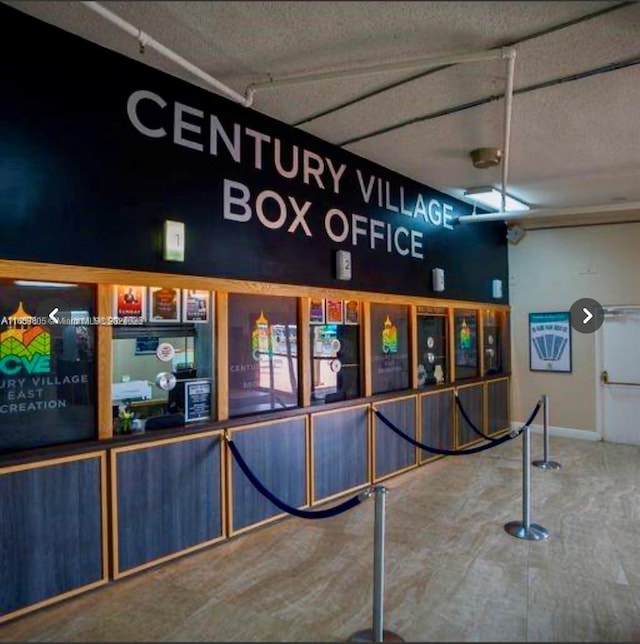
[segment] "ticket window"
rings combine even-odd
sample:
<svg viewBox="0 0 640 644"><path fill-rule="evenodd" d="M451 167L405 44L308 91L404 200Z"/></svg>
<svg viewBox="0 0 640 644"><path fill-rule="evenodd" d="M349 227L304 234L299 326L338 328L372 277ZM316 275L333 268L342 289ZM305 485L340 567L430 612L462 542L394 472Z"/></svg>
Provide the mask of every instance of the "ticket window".
<svg viewBox="0 0 640 644"><path fill-rule="evenodd" d="M353 300L312 300L310 329L312 384L312 404L326 403L357 398L361 396L360 335L360 304ZM328 319L334 320L330 323L326 323Z"/></svg>
<svg viewBox="0 0 640 644"><path fill-rule="evenodd" d="M443 384L449 381L447 352L448 348L447 328L448 324L446 309L430 309L426 307L419 307L417 320L418 382L418 387Z"/></svg>
<svg viewBox="0 0 640 644"><path fill-rule="evenodd" d="M455 375L456 381L479 377L478 331L478 315L476 310L470 309L456 309L454 313L455 371Z"/></svg>
<svg viewBox="0 0 640 644"><path fill-rule="evenodd" d="M213 415L213 299L209 291L163 287L114 286L114 314L122 323L113 326L112 357L112 406L115 432L123 430L122 415L123 407L132 412L136 424L125 429L158 429L211 419Z"/></svg>
<svg viewBox="0 0 640 644"><path fill-rule="evenodd" d="M298 307L297 298L246 294L229 294L228 308L229 326L228 350L229 356L228 384L229 390L229 416L234 417L276 411L299 406L298 349L297 325Z"/></svg>
<svg viewBox="0 0 640 644"><path fill-rule="evenodd" d="M0 283L0 453L96 439L97 435L96 410L96 361L95 286L86 284L1 278Z"/></svg>
<svg viewBox="0 0 640 644"><path fill-rule="evenodd" d="M509 369L508 330L508 313L491 309L486 309L483 313L484 365L484 375L494 375L507 373Z"/></svg>
<svg viewBox="0 0 640 644"><path fill-rule="evenodd" d="M371 361L371 382L373 394L383 393L408 389L411 385L410 375L411 363L409 351L409 322L410 312L409 307L401 305L371 303L371 337L370 341Z"/></svg>

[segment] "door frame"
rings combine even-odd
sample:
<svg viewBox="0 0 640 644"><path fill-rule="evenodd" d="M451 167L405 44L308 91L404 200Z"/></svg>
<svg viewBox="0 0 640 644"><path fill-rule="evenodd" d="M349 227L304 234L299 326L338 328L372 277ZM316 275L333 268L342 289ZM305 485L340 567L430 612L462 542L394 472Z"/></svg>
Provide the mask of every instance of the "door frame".
<svg viewBox="0 0 640 644"><path fill-rule="evenodd" d="M596 394L595 398L596 408L596 431L599 440L605 441L604 430L604 393L605 389L600 380L604 365L604 343L603 339L604 335L603 328L606 323L606 318L602 325L595 333L595 382ZM632 310L640 313L640 305L627 304L625 305L602 305L606 315L610 311L617 311Z"/></svg>

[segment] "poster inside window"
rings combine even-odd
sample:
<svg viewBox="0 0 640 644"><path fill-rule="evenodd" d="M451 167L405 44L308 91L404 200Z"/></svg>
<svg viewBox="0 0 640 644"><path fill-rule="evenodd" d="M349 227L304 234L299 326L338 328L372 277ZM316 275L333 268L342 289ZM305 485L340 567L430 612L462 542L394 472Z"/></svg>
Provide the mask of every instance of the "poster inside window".
<svg viewBox="0 0 640 644"><path fill-rule="evenodd" d="M148 318L150 322L177 322L181 321L181 298L180 289L169 287L149 287L149 314Z"/></svg>
<svg viewBox="0 0 640 644"><path fill-rule="evenodd" d="M478 377L479 373L478 344L478 334L477 311L472 309L468 310L462 309L457 309L454 314L455 344L455 374L456 380Z"/></svg>
<svg viewBox="0 0 640 644"><path fill-rule="evenodd" d="M93 439L96 435L95 327L93 323L95 294L94 286L51 282L0 279L0 452Z"/></svg>
<svg viewBox="0 0 640 644"><path fill-rule="evenodd" d="M231 417L280 410L299 406L299 395L297 332L297 298L240 294L230 294L228 302L229 336L229 413Z"/></svg>
<svg viewBox="0 0 640 644"><path fill-rule="evenodd" d="M372 390L373 394L410 388L409 331L409 310L407 306L384 304L371 304L371 360Z"/></svg>

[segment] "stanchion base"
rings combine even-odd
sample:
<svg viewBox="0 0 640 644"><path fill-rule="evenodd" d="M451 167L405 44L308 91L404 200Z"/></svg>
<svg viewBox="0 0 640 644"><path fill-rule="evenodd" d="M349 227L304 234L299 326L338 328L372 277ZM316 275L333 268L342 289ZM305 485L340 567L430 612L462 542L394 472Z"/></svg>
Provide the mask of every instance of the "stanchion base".
<svg viewBox="0 0 640 644"><path fill-rule="evenodd" d="M544 470L557 470L561 468L561 464L557 462L553 461L536 460L532 462L532 465Z"/></svg>
<svg viewBox="0 0 640 644"><path fill-rule="evenodd" d="M350 642L375 642L373 629L364 629L351 635L348 640ZM404 642L405 640L395 632L384 629L382 642Z"/></svg>
<svg viewBox="0 0 640 644"><path fill-rule="evenodd" d="M549 538L549 532L543 527L534 523L529 523L529 529L527 530L524 524L518 521L506 523L503 529L511 535L518 538L530 540L543 540Z"/></svg>

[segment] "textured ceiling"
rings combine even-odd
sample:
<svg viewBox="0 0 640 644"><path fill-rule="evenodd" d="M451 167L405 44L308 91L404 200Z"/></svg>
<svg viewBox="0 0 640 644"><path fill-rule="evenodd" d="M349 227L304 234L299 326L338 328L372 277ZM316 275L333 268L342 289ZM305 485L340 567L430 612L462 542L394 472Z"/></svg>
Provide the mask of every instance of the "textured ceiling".
<svg viewBox="0 0 640 644"><path fill-rule="evenodd" d="M629 203L629 216L640 215L633 207L640 196L640 4L625 2L104 2L107 8L243 95L249 84L288 76L515 45L516 51L508 191L535 209ZM503 146L504 100L494 98L505 92L506 62L497 60L430 69L426 67L258 90L252 107L454 196L462 197L464 189L484 185L501 186L502 168L474 169L467 153L476 146ZM11 6L102 45L204 87L202 82L148 48L142 56L134 39L78 2L8 2ZM479 105L459 109L476 101Z"/></svg>

